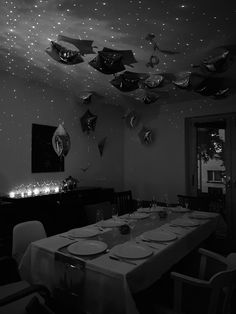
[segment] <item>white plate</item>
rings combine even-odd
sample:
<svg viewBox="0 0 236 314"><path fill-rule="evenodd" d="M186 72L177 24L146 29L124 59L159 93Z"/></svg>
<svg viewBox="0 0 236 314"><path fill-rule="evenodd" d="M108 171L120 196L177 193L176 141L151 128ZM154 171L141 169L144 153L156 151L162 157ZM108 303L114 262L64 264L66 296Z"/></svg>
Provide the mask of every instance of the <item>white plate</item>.
<svg viewBox="0 0 236 314"><path fill-rule="evenodd" d="M121 258L134 259L140 259L145 258L153 254L153 251L150 249L141 245L135 243L129 242L122 244L116 246L111 249L111 253Z"/></svg>
<svg viewBox="0 0 236 314"><path fill-rule="evenodd" d="M169 208L168 207L162 206L158 206L154 207L151 207L151 212L160 212L165 211Z"/></svg>
<svg viewBox="0 0 236 314"><path fill-rule="evenodd" d="M152 231L148 231L144 233L143 232L142 238L147 240L159 242L166 242L175 240L177 237L174 233L168 232L161 230L150 230Z"/></svg>
<svg viewBox="0 0 236 314"><path fill-rule="evenodd" d="M137 212L144 213L150 213L151 212L151 208L147 207L148 208L139 208L138 207Z"/></svg>
<svg viewBox="0 0 236 314"><path fill-rule="evenodd" d="M135 213L130 214L125 217L127 219L142 219L150 217L150 214L146 213L135 212Z"/></svg>
<svg viewBox="0 0 236 314"><path fill-rule="evenodd" d="M94 240L81 240L81 241L74 243L68 246L67 251L68 249L68 252L74 255L92 255L104 252L107 248L107 244L103 242Z"/></svg>
<svg viewBox="0 0 236 314"><path fill-rule="evenodd" d="M95 229L83 228L79 228L77 229L73 229L67 232L69 233L66 233L70 236L77 238L86 238L96 236L99 232L99 231Z"/></svg>
<svg viewBox="0 0 236 314"><path fill-rule="evenodd" d="M170 225L175 226L190 227L192 227L199 226L199 222L190 220L191 219L175 219L177 220L172 220L174 221L170 222Z"/></svg>
<svg viewBox="0 0 236 314"><path fill-rule="evenodd" d="M193 212L195 213L191 213L189 216L189 218L200 219L209 219L215 217L215 214L214 213L202 212Z"/></svg>
<svg viewBox="0 0 236 314"><path fill-rule="evenodd" d="M177 206L179 207L172 207L171 210L172 212L181 213L185 213L191 211L188 209L183 207Z"/></svg>
<svg viewBox="0 0 236 314"><path fill-rule="evenodd" d="M119 227L125 224L125 222L120 220L106 220L102 221L100 221L100 222L96 224L99 226L105 228Z"/></svg>

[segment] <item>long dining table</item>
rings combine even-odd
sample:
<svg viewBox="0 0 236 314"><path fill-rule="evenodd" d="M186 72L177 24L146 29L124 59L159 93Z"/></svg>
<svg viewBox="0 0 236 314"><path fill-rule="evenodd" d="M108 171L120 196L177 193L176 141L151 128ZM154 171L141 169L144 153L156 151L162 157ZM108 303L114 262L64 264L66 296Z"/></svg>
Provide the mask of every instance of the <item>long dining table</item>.
<svg viewBox="0 0 236 314"><path fill-rule="evenodd" d="M149 287L155 282L176 263L198 246L216 230L219 215L215 213L193 212L186 212L182 209L178 210L171 208L165 209L167 216L160 219L158 208L154 209L142 209L130 215L125 215L59 234L33 242L28 247L22 259L19 269L22 278L32 284L42 284L53 290L68 283L76 289L76 283L81 286L81 271L83 275L82 285L83 303L83 309L86 313L107 314L135 314L139 313L134 300L134 294ZM129 221L135 221L135 227L127 234L120 226L124 224L131 225ZM85 252L91 243L95 246L95 252ZM154 237L144 237L149 234L161 236L160 241ZM68 269L68 265L72 267L69 273L73 274L68 280ZM81 256L75 249L82 246Z"/></svg>

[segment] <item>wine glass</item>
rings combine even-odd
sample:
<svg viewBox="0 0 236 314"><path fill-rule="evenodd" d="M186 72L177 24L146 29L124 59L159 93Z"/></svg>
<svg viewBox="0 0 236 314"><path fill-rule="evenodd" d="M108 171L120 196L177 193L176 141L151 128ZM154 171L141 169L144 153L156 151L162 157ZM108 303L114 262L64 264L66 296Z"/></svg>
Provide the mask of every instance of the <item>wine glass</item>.
<svg viewBox="0 0 236 314"><path fill-rule="evenodd" d="M164 195L164 202L166 203L166 207L170 206L169 205L169 200L168 195L166 192Z"/></svg>
<svg viewBox="0 0 236 314"><path fill-rule="evenodd" d="M128 224L130 228L130 241L134 240L133 239L133 231L136 225L136 220L134 219L130 219L128 223Z"/></svg>
<svg viewBox="0 0 236 314"><path fill-rule="evenodd" d="M114 205L112 208L112 216L113 220L116 220L118 216L118 208Z"/></svg>
<svg viewBox="0 0 236 314"><path fill-rule="evenodd" d="M184 205L186 209L189 209L189 204L188 200L185 200Z"/></svg>
<svg viewBox="0 0 236 314"><path fill-rule="evenodd" d="M138 197L137 200L137 209L141 208L142 207L142 203L140 199Z"/></svg>
<svg viewBox="0 0 236 314"><path fill-rule="evenodd" d="M103 214L103 210L102 209L98 209L96 213L96 223L98 223L104 219Z"/></svg>

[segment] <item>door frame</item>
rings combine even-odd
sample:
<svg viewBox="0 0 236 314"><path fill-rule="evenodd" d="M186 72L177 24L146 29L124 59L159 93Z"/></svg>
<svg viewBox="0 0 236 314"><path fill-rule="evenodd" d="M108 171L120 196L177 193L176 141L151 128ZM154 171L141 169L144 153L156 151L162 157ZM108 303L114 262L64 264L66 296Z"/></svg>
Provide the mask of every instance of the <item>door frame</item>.
<svg viewBox="0 0 236 314"><path fill-rule="evenodd" d="M185 190L187 195L193 196L197 196L197 181L198 177L197 168L197 128L195 127L195 123L199 123L221 121L225 121L226 125L225 134L225 156L226 174L227 182L225 199L226 213L226 220L228 227L229 237L236 245L236 174L236 111L231 113L228 113L190 117L185 118L185 170L186 168L185 177Z"/></svg>

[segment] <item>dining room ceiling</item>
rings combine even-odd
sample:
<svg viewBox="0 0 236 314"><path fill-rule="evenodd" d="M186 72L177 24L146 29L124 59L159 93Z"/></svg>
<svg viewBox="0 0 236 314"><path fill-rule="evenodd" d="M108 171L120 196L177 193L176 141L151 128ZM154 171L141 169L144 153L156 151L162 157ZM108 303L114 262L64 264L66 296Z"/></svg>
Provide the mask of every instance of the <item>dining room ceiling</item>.
<svg viewBox="0 0 236 314"><path fill-rule="evenodd" d="M212 97L217 99L216 93L223 97L229 96L235 92L236 79L235 72L236 38L236 5L234 0L228 0L223 3L221 0L192 0L188 1L164 0L157 1L151 0L105 0L101 1L87 0L64 0L59 1L51 0L6 0L0 2L0 75L8 74L39 83L44 89L44 84L67 90L78 97L87 91L102 96L115 98L125 94L138 99L144 99L143 92L143 83L133 90L123 91L110 82L126 71L145 74L149 77L155 75L163 76L165 83L152 90L148 90L146 101L158 101L162 99L172 98L180 101L200 97ZM117 50L130 50L137 62L127 62L114 73L105 74L92 66L91 62L103 48ZM52 42L59 43L66 51L79 52L83 61L70 64L60 55L60 60L56 60L47 53ZM85 52L67 41L63 41L60 36L78 40L91 40L92 50ZM114 59L119 57L119 53L112 56L112 60L107 61L114 63ZM224 63L218 68L214 69L215 62ZM206 60L213 68L205 68ZM189 83L193 84L193 88L188 88Z"/></svg>

